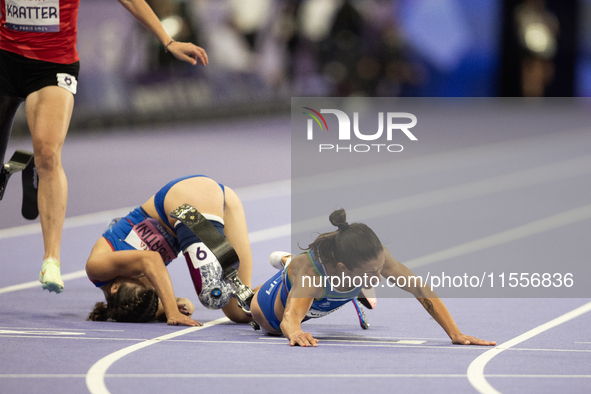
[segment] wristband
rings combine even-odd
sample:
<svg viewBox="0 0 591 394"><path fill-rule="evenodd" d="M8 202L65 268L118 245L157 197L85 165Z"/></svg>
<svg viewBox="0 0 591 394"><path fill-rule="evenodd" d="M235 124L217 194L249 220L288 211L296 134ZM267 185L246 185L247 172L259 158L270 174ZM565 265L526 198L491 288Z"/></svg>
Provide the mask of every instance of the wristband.
<svg viewBox="0 0 591 394"><path fill-rule="evenodd" d="M169 52L168 51L168 47L174 42L176 42L176 40L172 39L171 40L168 44L165 45L164 50L165 48L165 53Z"/></svg>

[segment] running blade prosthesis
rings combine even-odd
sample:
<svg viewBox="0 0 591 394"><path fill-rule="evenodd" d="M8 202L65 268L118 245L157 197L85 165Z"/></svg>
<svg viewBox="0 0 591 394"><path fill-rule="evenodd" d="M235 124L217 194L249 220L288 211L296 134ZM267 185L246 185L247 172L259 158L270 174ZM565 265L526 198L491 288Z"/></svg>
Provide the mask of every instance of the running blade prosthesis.
<svg viewBox="0 0 591 394"><path fill-rule="evenodd" d="M0 170L0 200L3 198L8 181L13 174L22 170L23 194L22 209L21 211L24 218L31 220L35 219L39 216L37 201L37 193L38 179L33 157L33 153L22 150L17 150L8 162L4 164Z"/></svg>

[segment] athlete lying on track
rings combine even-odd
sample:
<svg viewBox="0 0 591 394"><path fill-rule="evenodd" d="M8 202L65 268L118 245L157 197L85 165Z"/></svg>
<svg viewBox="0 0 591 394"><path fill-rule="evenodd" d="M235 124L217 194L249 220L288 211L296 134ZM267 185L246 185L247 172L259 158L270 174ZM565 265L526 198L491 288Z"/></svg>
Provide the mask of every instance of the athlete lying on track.
<svg viewBox="0 0 591 394"><path fill-rule="evenodd" d="M234 255L239 260L238 277L249 291L252 269L252 259L245 217L241 202L234 191L204 176L197 175L172 180L146 202L110 227L95 244L86 264L86 271L90 280L104 292L107 303L98 302L88 320L111 320L127 322L143 322L164 318L172 325L183 324L193 326L202 324L190 318L194 308L188 299L176 299L166 266L182 251L185 255L192 279L201 302L210 309L222 309L225 315L235 322L248 322L252 320L233 296L234 292L230 283L222 278L222 269L227 272L224 263L220 264L214 254L183 220L170 216L171 211L179 212L179 205L188 204L203 213L203 220L222 242L233 247Z"/></svg>
<svg viewBox="0 0 591 394"><path fill-rule="evenodd" d="M254 321L269 334L285 334L291 346L317 346L318 341L308 332L302 332L301 323L311 318L322 317L357 298L363 287L332 287L330 277L363 278L364 285L380 282L380 276L396 278L396 282L409 284L402 289L414 295L427 311L447 333L454 344L495 346L496 342L487 341L463 334L459 329L442 301L428 285L424 285L408 279L415 276L412 271L394 259L375 234L369 227L361 223L347 224L345 211L341 209L333 212L330 216L330 223L339 228L335 232L320 234L304 253L294 257L288 253L276 252L271 255L271 264L282 270L258 288L252 301L251 310ZM406 277L406 281L398 280L399 277Z"/></svg>

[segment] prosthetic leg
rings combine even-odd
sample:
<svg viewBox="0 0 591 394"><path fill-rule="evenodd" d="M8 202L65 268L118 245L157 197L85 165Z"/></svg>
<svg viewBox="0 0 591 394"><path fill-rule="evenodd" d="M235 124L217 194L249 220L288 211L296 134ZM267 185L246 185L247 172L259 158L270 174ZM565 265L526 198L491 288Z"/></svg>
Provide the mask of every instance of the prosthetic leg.
<svg viewBox="0 0 591 394"><path fill-rule="evenodd" d="M359 320L360 325L362 329L369 329L369 323L366 316L363 308L360 304L364 305L367 309L374 309L377 303L377 299L375 291L373 288L369 289L362 289L357 298L352 300L352 302L356 310Z"/></svg>
<svg viewBox="0 0 591 394"><path fill-rule="evenodd" d="M8 143L10 137L15 115L19 107L24 100L17 97L0 96L0 163L2 166L0 169L0 200L2 199L9 179L16 172L22 171L23 191L23 196L22 215L27 219L34 219L38 216L37 193L38 180L32 153L18 149L7 163L3 164Z"/></svg>
<svg viewBox="0 0 591 394"><path fill-rule="evenodd" d="M250 306L254 293L249 287L244 285L239 278L237 269L239 265L239 259L234 249L222 234L195 208L188 204L183 204L169 214L171 217L175 218L190 229L201 241L206 248L197 247L191 252L187 247L188 253L195 254L188 257L194 262L192 266L206 267L212 263L200 265L200 262L210 261L209 251L215 258L213 266L216 267L216 263L220 265L222 271L220 287L221 287L219 295L215 290L210 293L215 298L222 297L224 285L230 285L232 289L232 294L237 300L239 305L246 313L250 313ZM204 278L202 273L200 273L201 277L195 277L192 273L194 283L208 278ZM200 300L203 304L203 301L200 294ZM204 305L210 308L210 305Z"/></svg>
<svg viewBox="0 0 591 394"><path fill-rule="evenodd" d="M362 307L359 303L357 299L353 299L351 300L356 310L359 320L360 325L362 329L368 329L369 327L369 323Z"/></svg>

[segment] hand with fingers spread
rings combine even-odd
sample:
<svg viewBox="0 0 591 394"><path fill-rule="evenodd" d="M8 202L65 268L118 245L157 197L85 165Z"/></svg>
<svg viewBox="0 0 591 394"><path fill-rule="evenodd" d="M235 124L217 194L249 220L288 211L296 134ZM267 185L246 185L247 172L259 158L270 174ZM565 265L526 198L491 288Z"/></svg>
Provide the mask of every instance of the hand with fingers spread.
<svg viewBox="0 0 591 394"><path fill-rule="evenodd" d="M197 326L202 326L203 324L190 318L190 317L186 316L179 312L178 312L174 314L173 314L167 318L167 324L170 325L176 325Z"/></svg>
<svg viewBox="0 0 591 394"><path fill-rule="evenodd" d="M207 54L204 49L191 43L179 42L175 41L171 41L166 47L167 51L171 53L178 59L189 63L193 65L196 65L198 61L205 67L208 63L208 58Z"/></svg>
<svg viewBox="0 0 591 394"><path fill-rule="evenodd" d="M467 345L492 346L496 346L496 341L488 341L480 339L475 337L462 334L460 334L453 337L452 338L452 344Z"/></svg>
<svg viewBox="0 0 591 394"><path fill-rule="evenodd" d="M317 347L318 340L312 337L312 335L308 332L304 332L300 331L289 336L288 338L290 342L290 346L314 347Z"/></svg>

